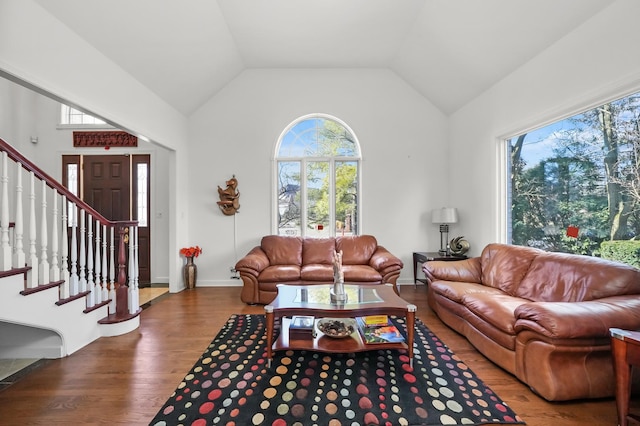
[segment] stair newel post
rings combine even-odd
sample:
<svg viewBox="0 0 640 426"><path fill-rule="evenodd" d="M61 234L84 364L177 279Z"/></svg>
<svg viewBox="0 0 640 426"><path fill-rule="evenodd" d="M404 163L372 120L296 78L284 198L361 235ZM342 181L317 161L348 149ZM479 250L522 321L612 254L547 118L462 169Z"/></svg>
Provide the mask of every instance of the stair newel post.
<svg viewBox="0 0 640 426"><path fill-rule="evenodd" d="M69 212L71 220L71 239L70 252L71 264L70 287L70 296L76 296L79 292L79 280L77 266L78 251L77 232L77 215L78 209L77 205L73 204Z"/></svg>
<svg viewBox="0 0 640 426"><path fill-rule="evenodd" d="M110 234L110 249L109 268L110 286L109 297L111 301L109 305L109 313L116 313L116 295L115 272L115 244L114 240L115 230L115 225L111 225Z"/></svg>
<svg viewBox="0 0 640 426"><path fill-rule="evenodd" d="M126 266L126 249L125 244L128 237L128 227L121 224L118 227L119 236L118 259L118 275L116 287L116 316L127 315L128 311L128 289L126 283L127 279Z"/></svg>
<svg viewBox="0 0 640 426"><path fill-rule="evenodd" d="M60 272L58 260L59 240L58 231L59 227L58 216L59 213L58 208L58 199L59 195L55 189L53 189L52 204L52 218L51 241L51 258L50 279L52 282L56 282L60 280Z"/></svg>
<svg viewBox="0 0 640 426"><path fill-rule="evenodd" d="M13 268L20 268L26 266L26 259L23 244L24 231L23 204L22 168L22 164L18 162L16 165L16 196L14 236L13 261Z"/></svg>
<svg viewBox="0 0 640 426"><path fill-rule="evenodd" d="M95 286L94 284L95 290L95 304L98 304L102 302L102 282L100 274L101 272L100 244L101 240L101 233L100 222L96 218L95 227Z"/></svg>
<svg viewBox="0 0 640 426"><path fill-rule="evenodd" d="M79 240L80 248L78 260L79 276L79 282L80 292L84 292L87 291L86 268L86 237L85 214L85 209L79 209L80 221L80 236Z"/></svg>
<svg viewBox="0 0 640 426"><path fill-rule="evenodd" d="M105 301L109 299L108 269L107 268L107 227L105 223L102 227L103 231L102 246L102 283L103 281L102 290L102 300Z"/></svg>
<svg viewBox="0 0 640 426"><path fill-rule="evenodd" d="M61 279L64 281L60 287L60 299L67 299L70 295L70 275L68 267L68 244L69 244L67 231L68 227L67 206L67 200L65 195L62 195L61 204L62 211L61 214L61 226L62 230L61 237L62 238L61 245Z"/></svg>
<svg viewBox="0 0 640 426"><path fill-rule="evenodd" d="M93 275L93 226L92 228L93 220L91 214L87 214L87 289L89 292L87 299L87 307L91 307L95 305L95 285Z"/></svg>
<svg viewBox="0 0 640 426"><path fill-rule="evenodd" d="M130 237L129 246L129 262L128 266L129 278L129 298L128 303L129 313L133 314L139 310L139 299L136 274L137 264L137 257L136 253L137 247L137 227L129 226L129 233Z"/></svg>
<svg viewBox="0 0 640 426"><path fill-rule="evenodd" d="M134 312L138 312L140 304L139 301L139 242L138 237L139 225L136 225L134 229L135 229L135 239L134 254L135 266L134 270L135 296Z"/></svg>
<svg viewBox="0 0 640 426"><path fill-rule="evenodd" d="M2 154L2 173L1 178L2 194L0 210L0 263L1 261L0 268L3 271L9 271L12 267L12 258L11 247L9 243L9 209L8 186L8 170L7 153L3 151Z"/></svg>
<svg viewBox="0 0 640 426"><path fill-rule="evenodd" d="M36 249L36 231L37 227L36 223L35 202L36 195L35 192L35 176L33 172L30 172L30 191L29 214L30 218L29 222L29 257L30 259L29 264L32 269L28 275L27 288L34 288L38 286L38 261Z"/></svg>
<svg viewBox="0 0 640 426"><path fill-rule="evenodd" d="M41 229L40 246L41 250L40 261L38 271L38 284L48 284L50 281L50 268L48 260L48 246L47 201L47 193L46 189L47 187L46 183L43 179L41 182L41 210L40 231Z"/></svg>

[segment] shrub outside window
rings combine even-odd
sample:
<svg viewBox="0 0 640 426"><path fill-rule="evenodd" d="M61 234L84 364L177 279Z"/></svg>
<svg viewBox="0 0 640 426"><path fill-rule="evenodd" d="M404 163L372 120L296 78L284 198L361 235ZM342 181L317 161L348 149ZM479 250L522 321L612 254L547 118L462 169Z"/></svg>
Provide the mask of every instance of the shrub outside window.
<svg viewBox="0 0 640 426"><path fill-rule="evenodd" d="M508 223L507 235L512 244L538 247L548 251L556 251L604 257L640 267L640 242L637 238L640 232L640 93L636 93L507 140L510 176L509 180Z"/></svg>

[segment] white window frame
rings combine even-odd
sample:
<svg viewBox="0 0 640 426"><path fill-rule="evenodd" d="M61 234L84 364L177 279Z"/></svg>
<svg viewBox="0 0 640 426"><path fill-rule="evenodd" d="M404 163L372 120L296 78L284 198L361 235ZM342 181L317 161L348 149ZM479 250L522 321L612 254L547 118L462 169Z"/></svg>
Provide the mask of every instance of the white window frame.
<svg viewBox="0 0 640 426"><path fill-rule="evenodd" d="M552 112L540 116L535 120L527 122L500 135L496 139L496 158L499 165L497 169L497 201L496 206L498 213L496 218L497 224L497 230L496 241L512 245L511 186L511 168L509 140L518 136L555 123L582 113L607 103L612 102L631 95L640 92L640 86L637 80L629 82L620 82L614 85L606 86L597 93L590 93L586 98L580 98L569 104L556 108Z"/></svg>
<svg viewBox="0 0 640 426"><path fill-rule="evenodd" d="M357 163L358 199L356 207L357 233L362 234L363 225L362 214L362 205L363 201L362 190L362 170L363 166L362 157L362 153L360 143L355 133L345 122L334 116L321 113L315 113L302 116L293 121L281 132L275 144L272 159L272 235L279 235L278 220L278 161L282 161L301 162L301 179L300 183L301 199L305 201L307 188L306 181L307 177L305 172L307 163L321 161L329 161L330 185L330 190L333 195L330 199L329 208L330 220L335 221L335 164L338 162L353 162ZM330 157L278 157L279 152L283 138L293 127L303 121L317 118L331 120L336 122L345 128L353 138L357 151L357 156L349 157L340 156ZM306 236L305 232L307 223L307 213L301 214L301 236ZM335 226L331 225L329 235L335 237ZM303 211L306 211L306 205Z"/></svg>
<svg viewBox="0 0 640 426"><path fill-rule="evenodd" d="M60 119L57 128L60 129L113 129L114 127L98 118L65 104L61 104L60 113ZM74 115L82 117L82 123L71 123L70 116Z"/></svg>

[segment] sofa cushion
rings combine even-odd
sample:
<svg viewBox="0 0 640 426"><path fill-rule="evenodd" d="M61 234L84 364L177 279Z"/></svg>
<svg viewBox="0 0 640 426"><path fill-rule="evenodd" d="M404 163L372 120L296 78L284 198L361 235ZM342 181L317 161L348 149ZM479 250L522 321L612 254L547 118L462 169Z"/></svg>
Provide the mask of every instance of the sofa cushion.
<svg viewBox="0 0 640 426"><path fill-rule="evenodd" d="M491 295L499 295L504 293L501 290L483 285L483 284L452 281L435 281L430 283L431 291L458 303L463 303L463 298L466 294L473 293L487 293Z"/></svg>
<svg viewBox="0 0 640 426"><path fill-rule="evenodd" d="M574 302L589 301L614 296L640 293L640 271L630 266L620 263L594 257L562 253L544 253L538 255L533 261L526 276L515 291L517 295L534 301L555 302Z"/></svg>
<svg viewBox="0 0 640 426"><path fill-rule="evenodd" d="M343 251L343 265L367 265L376 250L378 246L376 238L370 235L362 235L358 236L342 236L336 237L336 251ZM345 282L347 278L345 274Z"/></svg>
<svg viewBox="0 0 640 426"><path fill-rule="evenodd" d="M382 282L382 275L372 267L365 265L343 265L344 278L345 282Z"/></svg>
<svg viewBox="0 0 640 426"><path fill-rule="evenodd" d="M518 295L517 290L520 283L527 273L532 261L544 251L528 247L498 244L489 244L483 250L481 255L482 273L482 283L488 286L498 288L508 294L514 296Z"/></svg>
<svg viewBox="0 0 640 426"><path fill-rule="evenodd" d="M463 304L473 315L465 318L468 322L485 335L502 346L511 350L515 350L515 339L516 333L514 328L516 319L514 313L517 307L530 302L528 300L503 294L494 294L479 292L474 293L469 293L463 296Z"/></svg>
<svg viewBox="0 0 640 426"><path fill-rule="evenodd" d="M315 264L325 264L333 265L333 257L335 250L335 238L306 238L303 240L302 251L302 265Z"/></svg>
<svg viewBox="0 0 640 426"><path fill-rule="evenodd" d="M301 272L301 268L296 265L275 265L265 268L258 276L258 281L263 282L270 282L274 283L296 281L300 280Z"/></svg>
<svg viewBox="0 0 640 426"><path fill-rule="evenodd" d="M295 237L271 235L263 237L261 243L261 247L269 259L270 265L295 265L300 266L302 263L302 239L299 237Z"/></svg>
<svg viewBox="0 0 640 426"><path fill-rule="evenodd" d="M327 283L332 283L334 280L333 269L333 265L321 264L304 264L301 269L300 276L303 281L315 281Z"/></svg>

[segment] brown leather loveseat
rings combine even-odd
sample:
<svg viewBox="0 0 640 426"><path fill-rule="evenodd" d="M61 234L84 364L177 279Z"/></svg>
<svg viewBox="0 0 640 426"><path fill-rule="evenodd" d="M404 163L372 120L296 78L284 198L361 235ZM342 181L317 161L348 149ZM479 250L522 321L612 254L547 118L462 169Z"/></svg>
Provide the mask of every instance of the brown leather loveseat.
<svg viewBox="0 0 640 426"><path fill-rule="evenodd" d="M316 284L333 282L333 251L343 251L344 282L375 284L392 283L397 292L396 283L403 265L402 261L382 246L378 245L376 238L370 235L329 237L330 238L307 238L271 235L263 237L259 246L255 247L244 257L238 261L235 267L243 281L241 300L249 304L268 304L276 297L276 285L280 283L291 284Z"/></svg>
<svg viewBox="0 0 640 426"><path fill-rule="evenodd" d="M640 271L630 266L593 257L560 253L552 253L526 247L490 243L479 257L454 262L434 261L424 263L423 268L428 280L428 303L444 323L463 335L484 355L528 385L533 391L549 401L557 401L614 396L615 382L610 349L609 328L640 329Z"/></svg>

